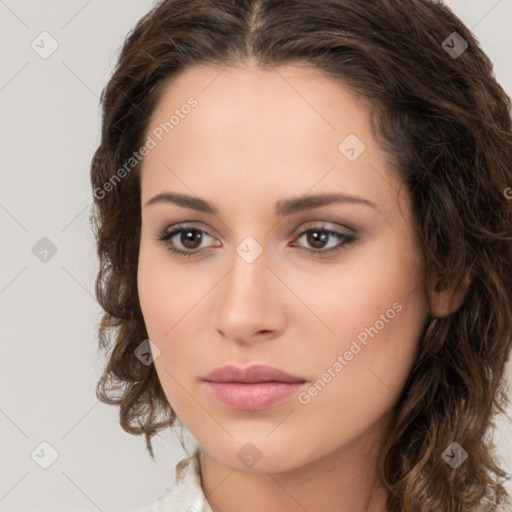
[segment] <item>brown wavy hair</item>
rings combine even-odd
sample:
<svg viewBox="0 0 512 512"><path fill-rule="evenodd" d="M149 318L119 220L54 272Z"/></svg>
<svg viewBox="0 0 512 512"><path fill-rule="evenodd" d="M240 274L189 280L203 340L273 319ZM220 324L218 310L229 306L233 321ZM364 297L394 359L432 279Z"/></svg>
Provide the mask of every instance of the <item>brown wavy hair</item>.
<svg viewBox="0 0 512 512"><path fill-rule="evenodd" d="M503 376L512 340L512 201L507 193L512 185L512 136L510 99L494 78L492 64L469 29L442 3L425 0L168 0L157 3L137 24L125 40L114 71L102 93L102 138L90 165L94 201L91 214L100 266L96 282L96 296L104 312L98 331L100 349L108 353L107 364L97 386L97 397L104 403L120 405L120 426L130 434L145 435L148 451L154 459L151 437L179 421L166 399L153 364L145 366L133 352L148 337L138 299L137 271L140 236L140 166L138 162L121 180L116 173L144 143L149 120L169 83L181 72L199 64L224 67L242 65L250 59L263 66L299 63L320 70L372 103L374 136L394 161L413 202L416 227L426 259L425 283L438 272L445 286L455 286L469 274L471 285L460 308L448 316L428 318L417 357L396 408L396 424L384 448L378 474L389 491L389 512L447 512L492 511L510 499L502 483L510 476L499 466L489 429L496 428L495 418L510 404ZM466 461L455 470L443 460L442 453L455 440L469 453ZM444 49L443 40L454 46L453 31L469 44L460 56L451 56Z"/></svg>

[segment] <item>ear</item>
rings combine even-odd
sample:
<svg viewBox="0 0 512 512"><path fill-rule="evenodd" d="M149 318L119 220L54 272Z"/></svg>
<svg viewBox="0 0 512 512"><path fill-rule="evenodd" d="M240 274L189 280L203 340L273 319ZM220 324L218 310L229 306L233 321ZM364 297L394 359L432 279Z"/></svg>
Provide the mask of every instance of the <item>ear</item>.
<svg viewBox="0 0 512 512"><path fill-rule="evenodd" d="M438 275L436 275L431 284L432 303L431 310L431 314L436 317L444 317L456 311L462 304L471 283L471 277L467 273L460 284L456 287L447 287L443 279Z"/></svg>

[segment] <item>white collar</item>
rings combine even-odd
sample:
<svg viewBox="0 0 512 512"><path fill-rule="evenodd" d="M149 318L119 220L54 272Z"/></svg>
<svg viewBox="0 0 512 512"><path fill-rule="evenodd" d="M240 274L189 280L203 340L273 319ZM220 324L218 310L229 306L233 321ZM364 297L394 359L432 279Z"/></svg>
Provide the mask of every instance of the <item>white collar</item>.
<svg viewBox="0 0 512 512"><path fill-rule="evenodd" d="M140 509L136 512L213 512L204 494L201 484L201 471L202 451L199 447L193 454L179 461L175 468L175 482L162 493L154 504L148 508Z"/></svg>

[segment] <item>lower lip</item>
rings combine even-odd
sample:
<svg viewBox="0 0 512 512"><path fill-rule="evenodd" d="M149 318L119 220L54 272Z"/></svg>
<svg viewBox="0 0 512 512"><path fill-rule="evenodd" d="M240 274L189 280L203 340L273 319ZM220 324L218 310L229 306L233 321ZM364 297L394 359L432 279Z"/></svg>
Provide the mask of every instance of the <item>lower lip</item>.
<svg viewBox="0 0 512 512"><path fill-rule="evenodd" d="M205 383L216 399L225 405L238 410L262 410L280 402L289 397L297 393L307 382L293 382L295 383L281 382L243 383L233 382L215 382L205 381Z"/></svg>

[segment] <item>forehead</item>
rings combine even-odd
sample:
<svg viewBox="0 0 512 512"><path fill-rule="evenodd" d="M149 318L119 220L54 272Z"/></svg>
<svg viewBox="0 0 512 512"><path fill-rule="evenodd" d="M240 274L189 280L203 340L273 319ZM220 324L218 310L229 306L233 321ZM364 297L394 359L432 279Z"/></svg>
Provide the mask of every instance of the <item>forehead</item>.
<svg viewBox="0 0 512 512"><path fill-rule="evenodd" d="M317 69L298 64L275 67L263 67L252 65L220 68L207 66L197 66L186 70L173 79L165 89L152 117L150 129L166 122L175 110L180 110L192 96L197 100L197 106L180 121L180 129L172 129L175 141L182 136L200 135L209 139L233 132L239 135L250 134L274 139L276 135L285 135L288 141L294 135L304 137L314 142L316 134L325 136L337 132L339 137L347 127L365 137L369 127L370 104L361 97L357 97L340 82L327 77ZM192 133L187 133L191 124L195 125ZM186 122L187 116L193 120Z"/></svg>
<svg viewBox="0 0 512 512"><path fill-rule="evenodd" d="M349 194L360 194L361 190L370 190L379 179L379 169L371 169L372 163L381 167L389 157L377 145L372 136L370 118L372 110L369 103L356 95L339 82L325 76L320 70L300 65L274 67L242 66L221 68L197 66L182 72L166 88L148 126L147 134L156 143L144 159L142 177L142 200L165 189L178 188L184 192L202 194L206 188L222 193L230 188L237 191L239 199L255 197L257 191L270 195L274 189L282 196L304 194L318 182L321 192L338 188ZM357 159L346 158L347 143L361 153Z"/></svg>

